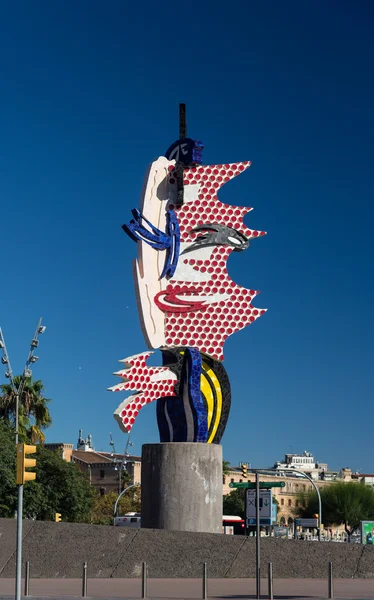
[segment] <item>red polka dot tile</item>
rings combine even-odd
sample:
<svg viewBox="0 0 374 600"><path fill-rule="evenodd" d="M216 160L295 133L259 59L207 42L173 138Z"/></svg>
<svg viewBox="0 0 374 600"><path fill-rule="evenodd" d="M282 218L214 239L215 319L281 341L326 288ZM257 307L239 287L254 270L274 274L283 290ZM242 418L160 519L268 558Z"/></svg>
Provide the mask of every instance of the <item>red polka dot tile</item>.
<svg viewBox="0 0 374 600"><path fill-rule="evenodd" d="M124 359L125 369L119 371L114 374L122 378L122 382L108 389L111 391L138 391L138 393L132 395L119 405L114 415L121 428L125 431L130 432L140 409L145 405L159 398L176 396L174 388L176 381L176 375L166 367L148 367L146 361L153 352L147 352Z"/></svg>
<svg viewBox="0 0 374 600"><path fill-rule="evenodd" d="M169 280L166 288L156 295L154 301L165 314L165 347L172 347L186 345L194 347L218 360L223 360L223 347L226 339L232 334L257 320L266 311L253 306L252 301L259 292L241 287L231 280L227 271L227 260L231 252L235 250L235 240L228 235L227 242L233 241L233 245L205 246L196 246L196 250L188 251L189 247L198 241L200 237L210 233L210 229L203 230L203 226L219 225L232 230L233 234L240 234L247 241L266 235L264 231L249 229L243 222L244 216L253 209L223 203L218 199L217 194L221 186L251 166L249 161L229 164L202 166L184 170L185 203L175 210L179 222L181 247L186 251L180 255L175 277ZM169 174L172 186L176 184L172 169ZM198 232L193 230L199 226Z"/></svg>

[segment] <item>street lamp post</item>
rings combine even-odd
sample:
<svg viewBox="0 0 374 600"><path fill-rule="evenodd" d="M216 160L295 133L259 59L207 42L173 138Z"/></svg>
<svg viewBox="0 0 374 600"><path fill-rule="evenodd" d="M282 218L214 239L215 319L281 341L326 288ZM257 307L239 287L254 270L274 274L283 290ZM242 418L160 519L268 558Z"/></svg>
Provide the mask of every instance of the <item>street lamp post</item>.
<svg viewBox="0 0 374 600"><path fill-rule="evenodd" d="M119 464L120 462L119 468L118 481L118 494L121 494L122 488L122 472L127 464L127 459L130 455L128 451L129 446L131 446L134 444L130 440L130 433L128 434L128 438L127 440L123 457L121 461L118 461L116 457L116 453L113 438L110 432L110 441L109 443L112 447L112 451L111 456L113 456L115 465ZM115 471L119 467L115 466Z"/></svg>
<svg viewBox="0 0 374 600"><path fill-rule="evenodd" d="M39 346L38 336L46 331L46 327L42 325L42 318L40 318L38 324L35 334L31 342L28 356L25 365L23 373L17 386L14 379L10 361L6 346L4 336L0 327L0 348L2 351L1 363L7 366L5 377L9 379L11 387L16 399L15 420L15 437L16 449L19 438L19 403L22 396L26 380L32 376L31 364L37 362L38 357L34 355L34 350ZM23 484L18 484L17 514L16 561L16 580L15 599L20 600L21 596L21 579L22 557L22 529L23 507Z"/></svg>
<svg viewBox="0 0 374 600"><path fill-rule="evenodd" d="M114 519L117 515L117 508L120 498L130 489L134 487L139 487L140 485L139 483L135 483L133 484L132 484L123 490L118 496L115 503L114 508Z"/></svg>
<svg viewBox="0 0 374 600"><path fill-rule="evenodd" d="M313 479L307 475L304 471L299 470L292 467L289 471L291 473L295 472L300 474L307 479L308 479L313 486L317 494L319 506L318 525L318 540L321 541L322 517L322 503L320 493L318 487ZM257 469L254 471L261 472L266 474L266 472L275 473L279 471L276 469Z"/></svg>
<svg viewBox="0 0 374 600"><path fill-rule="evenodd" d="M298 473L303 475L306 479L308 479L313 486L317 494L319 506L318 523L318 540L321 541L322 518L322 503L320 493L318 487L311 477L310 477L305 473L296 469L291 469L294 471Z"/></svg>
<svg viewBox="0 0 374 600"><path fill-rule="evenodd" d="M37 348L39 344L38 336L46 331L46 326L42 326L42 318L40 318L33 338L31 342L28 356L25 365L24 370L17 387L14 380L13 373L3 334L0 327L0 348L3 354L1 361L7 368L5 375L5 377L9 379L11 387L16 399L15 420L15 443L18 444L19 434L19 402L23 392L26 380L32 376L31 364L38 362L38 357L34 355L35 348Z"/></svg>
<svg viewBox="0 0 374 600"><path fill-rule="evenodd" d="M128 450L129 446L132 446L133 444L134 443L130 441L130 433L129 433L125 448L123 460L121 461L120 470L120 481L121 479L122 473L122 471L126 465L126 471L127 469L127 465L128 459L130 455ZM121 485L122 485L122 481L121 481Z"/></svg>
<svg viewBox="0 0 374 600"><path fill-rule="evenodd" d="M123 458L120 465L119 470L119 485L118 496L115 503L114 510L114 517L116 516L117 506L120 499L125 492L129 489L139 484L134 483L122 490L122 471L125 465L127 465L127 459L130 455L128 451L129 446L131 446L134 444L130 440L130 434L129 432L124 452ZM113 452L114 450L114 443L111 436L110 444L113 446Z"/></svg>

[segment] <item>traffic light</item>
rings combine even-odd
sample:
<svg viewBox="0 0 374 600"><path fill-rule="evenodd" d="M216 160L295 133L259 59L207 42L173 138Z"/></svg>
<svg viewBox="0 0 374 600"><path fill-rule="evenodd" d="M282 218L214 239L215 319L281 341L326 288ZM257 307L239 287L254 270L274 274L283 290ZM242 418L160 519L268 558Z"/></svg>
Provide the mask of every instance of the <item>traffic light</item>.
<svg viewBox="0 0 374 600"><path fill-rule="evenodd" d="M55 513L55 522L60 522L61 520L61 516L63 516L59 513Z"/></svg>
<svg viewBox="0 0 374 600"><path fill-rule="evenodd" d="M243 463L241 466L242 472L242 474L243 478L247 478L247 465Z"/></svg>
<svg viewBox="0 0 374 600"><path fill-rule="evenodd" d="M31 458L27 458L27 455L36 453L36 445L29 445L21 443L17 443L17 462L16 483L19 485L23 485L25 482L35 480L36 478L36 472L29 472L24 469L34 467L36 466L36 459Z"/></svg>

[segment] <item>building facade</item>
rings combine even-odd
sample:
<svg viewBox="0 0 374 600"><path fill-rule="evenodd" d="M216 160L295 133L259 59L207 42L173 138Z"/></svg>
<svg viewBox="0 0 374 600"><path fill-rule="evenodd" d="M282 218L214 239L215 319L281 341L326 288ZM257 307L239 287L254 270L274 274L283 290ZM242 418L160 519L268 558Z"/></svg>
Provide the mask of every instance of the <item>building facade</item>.
<svg viewBox="0 0 374 600"><path fill-rule="evenodd" d="M127 485L140 484L141 466L141 461L140 457L132 456L125 456L121 454L105 453L99 453L93 450L73 450L71 460L84 472L88 474L90 482L98 491L102 495L111 492L116 492L120 493Z"/></svg>
<svg viewBox="0 0 374 600"><path fill-rule="evenodd" d="M274 464L274 468L279 471L301 470L309 475L313 480L317 480L321 479L321 475L326 472L328 472L328 465L325 463L320 463L316 462L314 456L309 451L305 451L301 454L286 454L284 460L285 461L278 461Z"/></svg>
<svg viewBox="0 0 374 600"><path fill-rule="evenodd" d="M356 481L359 483L373 487L374 487L374 474L368 474L362 473L364 474L358 473L354 473L351 475L352 481Z"/></svg>
<svg viewBox="0 0 374 600"><path fill-rule="evenodd" d="M71 458L73 450L73 444L63 443L45 443L44 446L47 449L53 451L58 451L61 456L65 461L70 462L71 462Z"/></svg>
<svg viewBox="0 0 374 600"><path fill-rule="evenodd" d="M120 493L127 485L140 484L141 478L141 458L137 456L121 454L95 451L90 434L85 440L82 436L82 430L80 430L77 446L77 449L73 449L73 445L64 443L47 443L43 446L52 451L58 451L63 459L69 462L74 462L81 471L87 473L90 482L97 490L102 495L111 492Z"/></svg>

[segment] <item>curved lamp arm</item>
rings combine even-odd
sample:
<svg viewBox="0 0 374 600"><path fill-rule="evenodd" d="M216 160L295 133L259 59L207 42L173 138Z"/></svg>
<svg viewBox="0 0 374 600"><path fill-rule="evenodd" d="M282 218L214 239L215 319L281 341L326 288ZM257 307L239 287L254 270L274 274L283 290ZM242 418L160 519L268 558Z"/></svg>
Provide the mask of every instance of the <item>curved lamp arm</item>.
<svg viewBox="0 0 374 600"><path fill-rule="evenodd" d="M114 508L114 519L117 515L117 509L118 503L121 497L130 489L134 487L138 487L141 485L138 483L134 483L136 484L133 484L124 489L118 496L115 503Z"/></svg>

